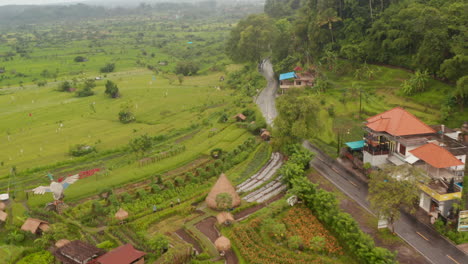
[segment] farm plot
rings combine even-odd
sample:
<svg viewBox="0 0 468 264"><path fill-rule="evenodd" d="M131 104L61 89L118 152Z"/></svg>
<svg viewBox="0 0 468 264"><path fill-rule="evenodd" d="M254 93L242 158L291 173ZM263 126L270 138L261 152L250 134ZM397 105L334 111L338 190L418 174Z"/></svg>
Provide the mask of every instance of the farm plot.
<svg viewBox="0 0 468 264"><path fill-rule="evenodd" d="M265 208L266 212L246 223L238 224L228 231L230 238L236 249L246 263L257 264L266 263L273 264L280 263L284 264L311 263L355 263L353 259L345 254L335 237L334 238L311 213L311 211L305 207L297 206L282 213L280 216L273 218L267 216L271 210ZM283 199L281 202L286 203Z"/></svg>
<svg viewBox="0 0 468 264"><path fill-rule="evenodd" d="M258 172L242 183L237 186L237 192L246 192L254 189L260 186L268 181L276 172L280 168L282 164L282 155L277 152L273 153L271 158L265 166Z"/></svg>
<svg viewBox="0 0 468 264"><path fill-rule="evenodd" d="M237 190L240 192L246 192L253 191L242 198L248 202L262 202L266 201L279 193L287 188L287 186L281 182L281 176L273 180L270 180L283 163L281 154L277 152L273 153L271 158L265 166L258 172L242 183L237 186ZM263 184L268 183L265 185Z"/></svg>

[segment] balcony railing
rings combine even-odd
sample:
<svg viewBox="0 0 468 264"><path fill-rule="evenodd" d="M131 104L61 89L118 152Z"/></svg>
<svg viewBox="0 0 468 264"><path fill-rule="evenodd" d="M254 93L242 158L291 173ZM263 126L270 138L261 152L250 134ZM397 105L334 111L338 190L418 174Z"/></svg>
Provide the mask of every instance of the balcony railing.
<svg viewBox="0 0 468 264"><path fill-rule="evenodd" d="M369 153L373 155L388 155L390 153L388 149L383 149L370 147L368 146L364 146L363 150L368 152Z"/></svg>

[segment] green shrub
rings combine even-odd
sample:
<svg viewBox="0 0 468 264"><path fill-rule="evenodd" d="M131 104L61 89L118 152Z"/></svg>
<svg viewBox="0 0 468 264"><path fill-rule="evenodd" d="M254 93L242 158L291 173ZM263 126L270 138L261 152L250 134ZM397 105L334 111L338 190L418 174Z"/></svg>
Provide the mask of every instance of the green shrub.
<svg viewBox="0 0 468 264"><path fill-rule="evenodd" d="M109 73L114 71L115 69L115 64L113 63L108 63L100 69L100 72L103 73Z"/></svg>
<svg viewBox="0 0 468 264"><path fill-rule="evenodd" d="M71 147L70 146L69 154L75 157L83 156L93 152L96 152L96 148L93 146L88 145L84 144L77 144Z"/></svg>
<svg viewBox="0 0 468 264"><path fill-rule="evenodd" d="M303 242L301 237L299 236L292 236L288 238L288 248L292 250L297 250L303 247Z"/></svg>
<svg viewBox="0 0 468 264"><path fill-rule="evenodd" d="M54 258L52 254L48 251L44 251L41 251L30 254L18 261L17 264L33 264L31 263L38 264L50 264L54 263Z"/></svg>
<svg viewBox="0 0 468 264"><path fill-rule="evenodd" d="M97 248L103 249L108 251L116 247L116 246L112 241L108 240L104 241L96 245Z"/></svg>
<svg viewBox="0 0 468 264"><path fill-rule="evenodd" d="M181 61L183 62L178 62L175 69L175 73L177 74L181 74L185 76L189 76L194 75L198 72L199 68L200 67L193 62L189 61Z"/></svg>

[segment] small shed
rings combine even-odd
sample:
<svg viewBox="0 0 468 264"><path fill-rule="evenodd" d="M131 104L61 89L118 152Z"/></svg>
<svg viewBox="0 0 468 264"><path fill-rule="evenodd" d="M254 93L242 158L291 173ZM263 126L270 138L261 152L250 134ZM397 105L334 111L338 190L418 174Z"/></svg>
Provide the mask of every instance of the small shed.
<svg viewBox="0 0 468 264"><path fill-rule="evenodd" d="M70 243L72 241L65 239L61 239L59 240L55 243L55 246L58 248L60 248Z"/></svg>
<svg viewBox="0 0 468 264"><path fill-rule="evenodd" d="M5 203L1 202L0 203L0 210L5 210L6 206Z"/></svg>
<svg viewBox="0 0 468 264"><path fill-rule="evenodd" d="M234 119L236 119L236 121L241 122L245 121L247 119L246 116L241 113L237 114L235 117L234 115Z"/></svg>
<svg viewBox="0 0 468 264"><path fill-rule="evenodd" d="M219 224L229 225L234 222L234 218L232 214L228 212L220 212L216 217Z"/></svg>
<svg viewBox="0 0 468 264"><path fill-rule="evenodd" d="M122 221L128 218L128 212L121 208L120 208L115 215L115 218L121 221Z"/></svg>
<svg viewBox="0 0 468 264"><path fill-rule="evenodd" d="M63 263L72 264L84 264L88 263L93 260L102 255L105 254L105 251L96 247L92 245L79 240L74 240L53 251L53 255L57 258L56 259Z"/></svg>
<svg viewBox="0 0 468 264"><path fill-rule="evenodd" d="M49 228L49 223L45 221L38 219L32 218L28 218L24 223L21 228L21 230L26 231L28 231L34 234L40 234L43 232L48 230Z"/></svg>
<svg viewBox="0 0 468 264"><path fill-rule="evenodd" d="M223 236L221 236L216 240L214 244L218 251L220 251L220 252L229 250L231 248L231 244L229 239Z"/></svg>
<svg viewBox="0 0 468 264"><path fill-rule="evenodd" d="M231 194L232 202L230 207L235 207L241 204L241 200L235 189L229 180L224 173L222 173L215 184L212 188L205 200L208 206L209 207L213 209L218 209L217 203L216 200L217 195L223 193L228 193L230 196Z"/></svg>
<svg viewBox="0 0 468 264"><path fill-rule="evenodd" d="M0 210L0 221L2 222L6 222L6 220L8 216L8 214L3 211Z"/></svg>
<svg viewBox="0 0 468 264"><path fill-rule="evenodd" d="M269 131L265 130L260 134L262 135L260 135L263 140L266 141L270 140L271 137L271 133Z"/></svg>

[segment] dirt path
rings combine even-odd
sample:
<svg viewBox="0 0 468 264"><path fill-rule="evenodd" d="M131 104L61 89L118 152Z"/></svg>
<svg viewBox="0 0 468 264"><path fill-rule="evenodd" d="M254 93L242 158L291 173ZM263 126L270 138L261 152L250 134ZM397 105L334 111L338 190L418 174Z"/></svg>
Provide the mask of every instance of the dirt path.
<svg viewBox="0 0 468 264"><path fill-rule="evenodd" d="M181 239L190 244L196 249L198 253L202 253L203 251L203 250L199 243L182 228L175 232L175 234L181 238Z"/></svg>
<svg viewBox="0 0 468 264"><path fill-rule="evenodd" d="M216 229L215 225L216 221L217 221L215 217L209 217L205 219L196 224L195 223L196 228L202 232L206 237L208 237L213 244L220 235L218 230ZM224 256L227 264L238 264L239 262L237 257L231 248L230 250L226 251Z"/></svg>

